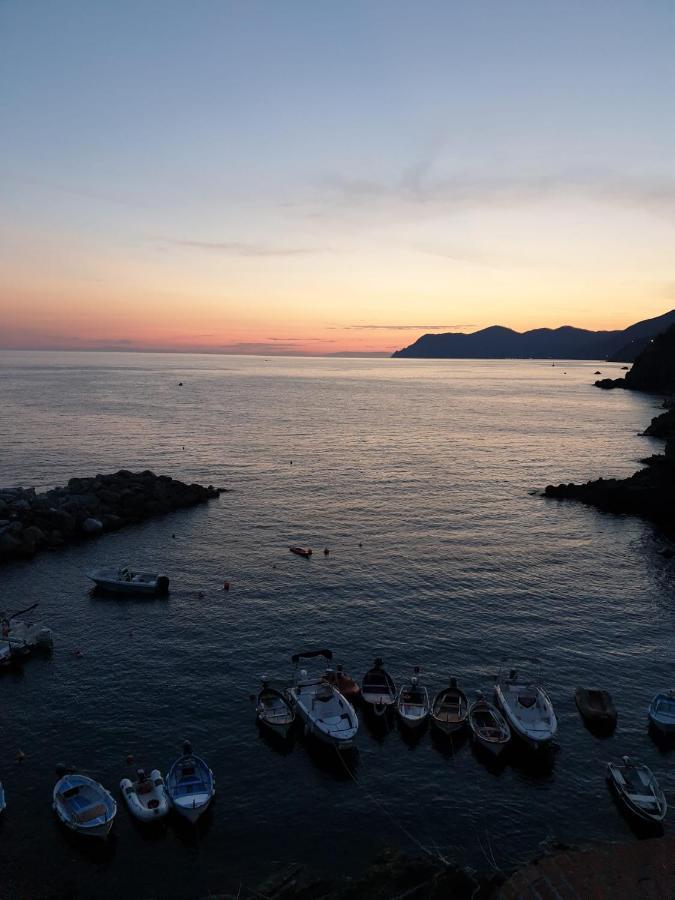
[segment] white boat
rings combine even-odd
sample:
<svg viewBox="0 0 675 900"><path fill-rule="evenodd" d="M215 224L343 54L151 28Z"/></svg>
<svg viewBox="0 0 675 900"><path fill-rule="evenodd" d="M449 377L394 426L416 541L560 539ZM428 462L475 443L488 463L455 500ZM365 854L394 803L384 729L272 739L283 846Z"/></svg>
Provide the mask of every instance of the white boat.
<svg viewBox="0 0 675 900"><path fill-rule="evenodd" d="M112 593L147 595L165 594L169 591L169 579L165 576L153 573L131 569L129 566L116 569L102 569L91 572L87 575L101 591Z"/></svg>
<svg viewBox="0 0 675 900"><path fill-rule="evenodd" d="M426 687L419 684L419 667L416 666L410 684L401 688L397 700L397 710L401 723L411 729L416 729L425 724L429 716L430 710L429 696Z"/></svg>
<svg viewBox="0 0 675 900"><path fill-rule="evenodd" d="M623 756L623 766L609 762L607 769L607 776L619 799L630 812L640 819L652 823L661 823L665 817L667 810L667 802L664 794L651 770L645 765L635 763L627 756Z"/></svg>
<svg viewBox="0 0 675 900"><path fill-rule="evenodd" d="M152 770L149 777L145 774L144 770L140 769L137 772L137 781L132 781L127 778L121 780L120 789L130 811L137 819L143 822L152 822L166 816L169 811L170 805L164 781L159 770Z"/></svg>
<svg viewBox="0 0 675 900"><path fill-rule="evenodd" d="M181 815L193 823L205 812L215 794L215 780L212 772L204 760L194 754L190 742L185 742L183 749L183 755L174 762L167 775L166 782L166 789L171 802L175 810Z"/></svg>
<svg viewBox="0 0 675 900"><path fill-rule="evenodd" d="M438 692L434 698L431 708L431 723L444 734L449 735L461 729L467 722L469 704L465 693L458 688L456 679L452 677L448 687Z"/></svg>
<svg viewBox="0 0 675 900"><path fill-rule="evenodd" d="M101 784L86 776L75 773L69 773L60 778L53 789L53 807L58 817L67 828L81 835L104 838L108 835L117 811L116 803L112 796Z"/></svg>
<svg viewBox="0 0 675 900"><path fill-rule="evenodd" d="M362 680L361 689L361 698L367 709L371 710L376 716L382 716L395 706L397 697L397 687L392 677L383 667L383 661L379 657L374 660L373 667L365 673Z"/></svg>
<svg viewBox="0 0 675 900"><path fill-rule="evenodd" d="M51 629L41 624L25 620L19 617L28 615L36 609L38 602L25 609L10 613L0 613L0 620L3 638L7 640L11 648L16 649L20 652L28 652L33 649L48 650L53 649L53 637Z"/></svg>
<svg viewBox="0 0 675 900"><path fill-rule="evenodd" d="M648 713L649 719L652 725L661 732L668 735L675 735L675 690L661 691L655 695L651 702Z"/></svg>
<svg viewBox="0 0 675 900"><path fill-rule="evenodd" d="M474 741L497 757L505 749L511 738L511 733L508 723L496 707L487 701L481 691L477 693L476 699L470 704L468 711L468 722L471 734Z"/></svg>
<svg viewBox="0 0 675 900"><path fill-rule="evenodd" d="M508 672L500 671L495 686L495 698L497 703L507 720L512 731L531 747L536 749L548 746L557 732L557 721L553 706L548 696L537 680L525 676L513 667Z"/></svg>
<svg viewBox="0 0 675 900"><path fill-rule="evenodd" d="M2 813L6 807L6 800L4 788L1 781L0 784L0 813Z"/></svg>
<svg viewBox="0 0 675 900"><path fill-rule="evenodd" d="M262 677L262 687L257 697L256 713L258 722L268 727L273 733L286 738L295 721L295 713L289 701L283 693L269 686L268 678Z"/></svg>
<svg viewBox="0 0 675 900"><path fill-rule="evenodd" d="M305 724L305 733L312 735L322 742L339 750L345 750L353 747L358 728L358 718L353 707L334 685L325 680L322 673L311 675L304 669L297 671L299 660L321 656L332 660L331 650L319 650L295 654L292 659L296 667L294 683L288 690L288 696L296 712Z"/></svg>

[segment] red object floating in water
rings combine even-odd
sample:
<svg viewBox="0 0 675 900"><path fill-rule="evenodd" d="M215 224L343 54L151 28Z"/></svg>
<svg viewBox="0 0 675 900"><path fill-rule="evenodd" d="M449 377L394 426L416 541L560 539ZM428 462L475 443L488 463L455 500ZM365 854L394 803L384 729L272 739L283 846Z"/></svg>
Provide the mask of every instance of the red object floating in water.
<svg viewBox="0 0 675 900"><path fill-rule="evenodd" d="M311 557L312 553L312 549L296 546L289 547L290 552L303 557L307 558Z"/></svg>
<svg viewBox="0 0 675 900"><path fill-rule="evenodd" d="M229 591L230 587L230 582L228 581L224 581L223 585L223 589L226 591Z"/></svg>

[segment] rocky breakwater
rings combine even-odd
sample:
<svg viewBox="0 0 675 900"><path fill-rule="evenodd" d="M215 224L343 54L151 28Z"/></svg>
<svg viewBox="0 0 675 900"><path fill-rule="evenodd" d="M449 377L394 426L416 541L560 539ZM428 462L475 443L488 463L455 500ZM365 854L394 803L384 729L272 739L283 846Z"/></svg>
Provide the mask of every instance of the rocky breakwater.
<svg viewBox="0 0 675 900"><path fill-rule="evenodd" d="M59 549L74 541L91 538L155 516L203 503L220 495L222 489L196 484L186 484L167 476L158 476L148 470L138 473L121 470L111 474L99 474L94 477L70 479L66 486L39 493L33 488L17 488L0 489L0 562L30 558L44 549Z"/></svg>
<svg viewBox="0 0 675 900"><path fill-rule="evenodd" d="M664 454L653 455L641 461L646 466L626 479L600 479L582 484L572 483L546 486L545 496L558 499L574 499L609 512L638 515L654 522L671 536L675 536L675 400L666 398L663 402L664 412L653 419L643 434L665 439ZM675 394L675 326L656 338L638 358L624 379L595 381L596 386L603 388L622 388L670 395Z"/></svg>

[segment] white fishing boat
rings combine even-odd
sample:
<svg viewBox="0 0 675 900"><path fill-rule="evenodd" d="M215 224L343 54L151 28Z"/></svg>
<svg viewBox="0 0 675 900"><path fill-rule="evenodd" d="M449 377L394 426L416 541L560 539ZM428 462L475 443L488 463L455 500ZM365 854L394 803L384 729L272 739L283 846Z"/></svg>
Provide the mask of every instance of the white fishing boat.
<svg viewBox="0 0 675 900"><path fill-rule="evenodd" d="M667 735L675 735L675 690L658 692L651 701L648 713L649 719L652 725L659 731Z"/></svg>
<svg viewBox="0 0 675 900"><path fill-rule="evenodd" d="M627 810L641 820L652 823L661 823L665 817L667 810L667 802L664 794L651 770L645 765L635 763L627 756L622 757L623 765L609 763L607 769L607 776L610 784Z"/></svg>
<svg viewBox="0 0 675 900"><path fill-rule="evenodd" d="M282 692L270 686L267 677L262 678L262 687L257 696L256 714L258 722L263 725L282 738L286 738L295 721L295 712L289 701Z"/></svg>
<svg viewBox="0 0 675 900"><path fill-rule="evenodd" d="M190 742L185 742L183 749L183 755L174 762L167 775L166 782L166 789L171 802L176 812L193 823L206 811L215 793L215 780L212 772L204 760L194 754Z"/></svg>
<svg viewBox="0 0 675 900"><path fill-rule="evenodd" d="M316 650L296 654L291 658L296 667L293 686L288 689L288 696L296 712L305 724L305 733L312 735L322 742L339 750L345 750L353 747L358 728L358 720L355 710L349 702L338 690L335 685L326 681L322 673L310 675L305 668L298 671L297 667L300 660L321 657L332 660L332 652L328 650Z"/></svg>
<svg viewBox="0 0 675 900"><path fill-rule="evenodd" d="M92 572L87 575L102 592L136 595L154 595L167 593L169 588L169 579L165 576L154 573L132 569L127 566L116 569L100 569Z"/></svg>
<svg viewBox="0 0 675 900"><path fill-rule="evenodd" d="M361 698L366 708L370 710L377 716L382 716L395 706L397 697L397 687L392 677L383 667L383 660L379 657L374 660L373 667L365 673L362 680L361 689Z"/></svg>
<svg viewBox="0 0 675 900"><path fill-rule="evenodd" d="M165 783L159 770L152 770L148 777L143 769L138 769L136 781L126 778L121 780L120 789L130 811L133 816L143 822L150 822L155 821L167 815L170 805Z"/></svg>
<svg viewBox="0 0 675 900"><path fill-rule="evenodd" d="M416 666L409 685L405 685L400 689L396 706L400 722L409 729L417 729L424 725L428 719L430 712L429 698L427 689L419 683L419 667Z"/></svg>
<svg viewBox="0 0 675 900"><path fill-rule="evenodd" d="M524 675L515 668L498 673L495 688L495 699L508 722L511 730L529 746L536 749L548 746L557 732L557 720L551 701L537 679Z"/></svg>
<svg viewBox="0 0 675 900"><path fill-rule="evenodd" d="M434 698L431 708L431 720L433 725L444 734L449 735L461 729L467 722L469 702L465 693L458 688L456 679L452 677L449 682L449 686L438 692Z"/></svg>
<svg viewBox="0 0 675 900"><path fill-rule="evenodd" d="M472 738L477 744L496 756L502 753L510 741L511 735L509 725L497 708L486 700L482 692L477 692L476 698L468 708L468 722Z"/></svg>
<svg viewBox="0 0 675 900"><path fill-rule="evenodd" d="M49 651L53 648L53 635L51 629L39 623L28 621L20 617L29 615L37 608L38 602L24 609L9 613L0 613L0 621L3 638L7 640L11 648L16 648L21 652L28 652L34 649Z"/></svg>
<svg viewBox="0 0 675 900"><path fill-rule="evenodd" d="M115 801L110 793L100 784L87 776L75 773L69 773L59 778L53 790L53 807L59 819L67 828L80 835L105 838L111 829L117 810Z"/></svg>
<svg viewBox="0 0 675 900"><path fill-rule="evenodd" d="M2 782L0 782L0 814L4 811L6 807L6 798L4 788Z"/></svg>

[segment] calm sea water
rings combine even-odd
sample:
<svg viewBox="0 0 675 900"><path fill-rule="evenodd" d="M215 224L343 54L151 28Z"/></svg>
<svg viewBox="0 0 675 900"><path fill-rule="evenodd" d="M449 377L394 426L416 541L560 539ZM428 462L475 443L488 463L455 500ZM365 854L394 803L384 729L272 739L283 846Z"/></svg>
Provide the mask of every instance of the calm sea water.
<svg viewBox="0 0 675 900"><path fill-rule="evenodd" d="M675 573L644 523L542 499L531 492L551 482L630 473L660 443L637 435L654 413L656 401L626 392L605 393L590 387L596 367L608 376L620 367L587 363L277 359L165 355L0 353L0 484L50 487L77 475L141 468L231 489L213 503L0 570L1 609L39 601L40 617L56 631L56 648L51 660L30 659L21 672L0 677L0 772L9 804L0 826L0 896L156 897L191 898L252 884L290 861L308 862L321 872L356 871L387 845L418 853L418 843L481 868L510 866L530 856L551 835L567 841L630 839L631 831L604 786L604 762L628 751L650 763L674 800L673 754L658 749L646 732L646 705L654 691L674 681ZM454 673L467 690L487 689L503 655L538 656L561 723L557 750L542 764L515 752L501 768L487 768L465 742L450 752L426 734L413 746L396 731L376 736L362 723L352 772L301 739L283 754L259 735L250 698L264 672L284 682L290 675L293 651L325 645L359 678L378 654L400 681L418 664L432 690ZM171 823L156 835L140 832L121 805L110 843L104 849L75 842L56 825L49 808L55 763L75 764L116 791L130 752L139 766L168 768L186 737L211 764L219 787L212 813L195 835ZM173 582L170 598L147 601L93 599L84 573L97 565L125 561L168 572ZM594 683L611 688L620 712L614 737L599 741L583 727L573 703L574 686ZM288 554L293 541L332 552L307 561ZM18 747L27 754L22 765L13 761Z"/></svg>

